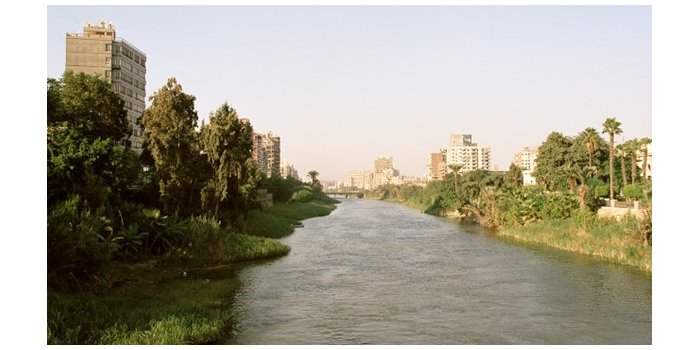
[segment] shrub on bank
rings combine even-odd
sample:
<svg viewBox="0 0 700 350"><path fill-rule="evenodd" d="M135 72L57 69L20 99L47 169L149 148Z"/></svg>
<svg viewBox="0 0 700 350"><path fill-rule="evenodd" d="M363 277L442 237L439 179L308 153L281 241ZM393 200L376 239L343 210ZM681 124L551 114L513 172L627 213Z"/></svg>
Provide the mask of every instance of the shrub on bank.
<svg viewBox="0 0 700 350"><path fill-rule="evenodd" d="M292 195L291 200L293 202L300 202L305 203L311 201L314 197L312 192L306 189L302 189L298 191L297 191Z"/></svg>

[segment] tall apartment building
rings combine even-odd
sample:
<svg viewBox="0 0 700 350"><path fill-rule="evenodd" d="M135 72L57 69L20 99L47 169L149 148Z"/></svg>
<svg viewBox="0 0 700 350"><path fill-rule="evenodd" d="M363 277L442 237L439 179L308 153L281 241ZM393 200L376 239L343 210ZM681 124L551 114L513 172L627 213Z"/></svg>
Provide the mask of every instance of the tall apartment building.
<svg viewBox="0 0 700 350"><path fill-rule="evenodd" d="M392 157L378 157L374 162L374 171L377 173L385 171L383 170L393 169L393 161Z"/></svg>
<svg viewBox="0 0 700 350"><path fill-rule="evenodd" d="M532 185L536 184L536 179L532 174L535 168L538 151L537 148L524 147L523 149L516 153L514 157L513 163L517 166L522 170L523 178L523 185Z"/></svg>
<svg viewBox="0 0 700 350"><path fill-rule="evenodd" d="M450 136L450 144L447 150L446 157L446 163L448 167L451 165L457 165L461 166L460 172L463 173L479 169L487 170L491 170L491 152L490 147L472 143L471 135L466 135L454 134Z"/></svg>
<svg viewBox="0 0 700 350"><path fill-rule="evenodd" d="M125 40L116 36L116 29L112 24L103 22L84 25L82 33L66 33L66 71L96 75L110 82L113 90L119 95L124 102L132 132L129 138L133 150L137 152L141 151L143 140L143 132L137 122L145 108L146 62L146 54Z"/></svg>
<svg viewBox="0 0 700 350"><path fill-rule="evenodd" d="M290 177L299 180L301 180L299 176L298 172L292 164L286 163L281 169L281 177L285 178Z"/></svg>
<svg viewBox="0 0 700 350"><path fill-rule="evenodd" d="M472 145L472 136L468 134L454 134L450 135L450 141L449 146L467 146Z"/></svg>
<svg viewBox="0 0 700 350"><path fill-rule="evenodd" d="M430 161L428 165L428 178L431 180L440 180L445 178L447 167L446 159L447 151L446 149L441 149L440 152L434 153L430 153Z"/></svg>
<svg viewBox="0 0 700 350"><path fill-rule="evenodd" d="M276 176L280 176L281 172L280 163L281 156L280 147L280 137L269 132L266 134L253 133L253 138L252 157L259 169L269 177Z"/></svg>

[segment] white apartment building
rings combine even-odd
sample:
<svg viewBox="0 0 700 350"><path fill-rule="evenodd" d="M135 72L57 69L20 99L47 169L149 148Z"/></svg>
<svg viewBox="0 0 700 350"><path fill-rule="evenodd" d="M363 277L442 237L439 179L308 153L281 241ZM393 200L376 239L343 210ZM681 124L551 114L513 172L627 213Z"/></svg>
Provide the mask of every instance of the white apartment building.
<svg viewBox="0 0 700 350"><path fill-rule="evenodd" d="M491 170L491 151L490 147L481 145L471 144L473 145L452 146L448 147L446 157L446 163L449 169L449 165L458 165L462 166L459 173L463 173L479 169L487 170Z"/></svg>
<svg viewBox="0 0 700 350"><path fill-rule="evenodd" d="M536 179L531 175L535 168L537 155L538 153L537 148L524 147L524 148L515 154L513 162L515 165L521 168L523 175L523 185L532 185L536 184Z"/></svg>

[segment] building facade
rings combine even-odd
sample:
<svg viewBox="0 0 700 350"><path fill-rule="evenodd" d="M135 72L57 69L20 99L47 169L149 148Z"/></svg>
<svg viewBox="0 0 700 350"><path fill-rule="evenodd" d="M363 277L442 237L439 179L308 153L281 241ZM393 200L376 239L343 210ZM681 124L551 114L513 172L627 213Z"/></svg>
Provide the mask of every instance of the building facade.
<svg viewBox="0 0 700 350"><path fill-rule="evenodd" d="M298 172L292 164L287 163L282 167L281 172L281 177L286 178L290 177L295 179L297 180L301 180L299 176Z"/></svg>
<svg viewBox="0 0 700 350"><path fill-rule="evenodd" d="M145 109L146 63L146 54L125 40L116 36L116 28L110 23L100 22L96 24L85 24L82 33L66 33L66 71L96 75L110 82L113 91L117 93L124 102L128 120L132 130L129 139L133 150L140 153L142 148L143 140L143 132L137 121Z"/></svg>
<svg viewBox="0 0 700 350"><path fill-rule="evenodd" d="M252 157L259 169L269 177L281 175L281 156L280 137L270 132L266 134L260 134L254 132L252 138L253 138Z"/></svg>
<svg viewBox="0 0 700 350"><path fill-rule="evenodd" d="M447 170L447 161L446 163L447 149L441 149L440 152L430 154L430 160L428 166L428 176L429 180L441 180L445 177Z"/></svg>
<svg viewBox="0 0 700 350"><path fill-rule="evenodd" d="M536 180L532 174L535 168L536 164L537 155L538 153L537 148L524 147L524 148L515 154L514 158L513 163L517 166L522 170L523 178L523 185L532 185L536 184Z"/></svg>
<svg viewBox="0 0 700 350"><path fill-rule="evenodd" d="M637 151L636 157L637 159L637 164L640 170L639 176L643 176L646 175L646 179L651 179L652 175L652 147L651 143L646 146L646 169L644 169L645 164L645 160L644 151L642 150Z"/></svg>

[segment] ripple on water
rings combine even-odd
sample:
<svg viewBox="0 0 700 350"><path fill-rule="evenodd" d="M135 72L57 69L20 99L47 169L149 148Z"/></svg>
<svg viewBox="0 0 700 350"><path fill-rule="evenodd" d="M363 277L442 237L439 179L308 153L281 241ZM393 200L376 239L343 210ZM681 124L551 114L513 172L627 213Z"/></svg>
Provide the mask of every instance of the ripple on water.
<svg viewBox="0 0 700 350"><path fill-rule="evenodd" d="M293 248L288 256L268 263L251 265L241 270L242 287L234 296L236 335L230 342L248 344L588 344L649 344L651 340L651 281L649 277L614 265L551 250L527 248L495 239L476 226L462 225L390 203L365 200L346 200L329 216L305 220L305 226L283 240Z"/></svg>

